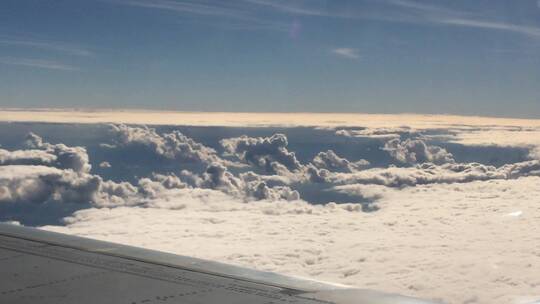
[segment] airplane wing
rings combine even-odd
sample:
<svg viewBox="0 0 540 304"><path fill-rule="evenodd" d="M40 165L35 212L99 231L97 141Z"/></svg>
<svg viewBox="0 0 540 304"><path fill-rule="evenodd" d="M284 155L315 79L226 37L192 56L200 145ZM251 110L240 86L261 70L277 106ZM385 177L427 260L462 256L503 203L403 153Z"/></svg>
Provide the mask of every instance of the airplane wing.
<svg viewBox="0 0 540 304"><path fill-rule="evenodd" d="M19 304L91 304L152 304L156 303L209 304L354 304L428 304L433 302L336 285L243 268L215 262L72 236L8 224L0 224L0 303Z"/></svg>

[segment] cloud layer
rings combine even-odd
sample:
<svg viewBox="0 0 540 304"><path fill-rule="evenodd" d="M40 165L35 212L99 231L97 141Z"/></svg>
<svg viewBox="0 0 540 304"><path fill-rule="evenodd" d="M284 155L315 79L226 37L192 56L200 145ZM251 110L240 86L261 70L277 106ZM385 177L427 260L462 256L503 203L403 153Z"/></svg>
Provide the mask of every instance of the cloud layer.
<svg viewBox="0 0 540 304"><path fill-rule="evenodd" d="M50 142L33 133L21 138L17 149L4 145L0 151L0 220L39 225L52 224L48 229L259 268L433 299L441 299L449 303L482 303L499 304L531 299L540 294L535 265L539 264L535 223L540 217L535 197L540 181L540 161L535 157L537 146L534 138L518 147L525 149L524 158L498 165L460 161L464 152L444 140L452 133L452 140L495 130L497 128L468 128L437 131L407 126L392 126L327 130L332 137L322 137L338 143L320 142L320 149L307 149L295 142L306 138L286 135L287 129L265 135L247 130L244 136L191 138L185 135L201 133L127 125L109 125L96 143L86 147ZM154 166L126 180L126 167ZM499 128L505 132L535 132L530 130ZM155 163L142 163L145 158L163 161ZM187 164L195 164L198 169L193 171ZM120 154L122 158L107 157Z"/></svg>
<svg viewBox="0 0 540 304"><path fill-rule="evenodd" d="M431 162L429 163L439 164L452 163L454 162L453 155L442 148L436 146L428 145L423 141L418 139L414 140L408 139L404 141L400 141L399 139L394 139L389 141L385 144L384 149L386 151L395 159L403 163L413 164Z"/></svg>
<svg viewBox="0 0 540 304"><path fill-rule="evenodd" d="M274 134L273 136L264 138L260 137L256 138L246 136L224 139L220 142L228 153L247 163L264 169L269 173L276 173L280 171L280 167L283 166L288 170L292 171L300 169L301 165L294 153L287 150L288 143L287 138L284 134Z"/></svg>
<svg viewBox="0 0 540 304"><path fill-rule="evenodd" d="M243 204L222 193L210 190L182 190L181 194L155 201L155 208L107 208L82 210L67 219L67 227L51 226L47 229L219 261L357 286L441 300L451 304L464 303L482 303L499 304L512 303L526 299L533 300L540 295L538 274L534 265L540 262L538 255L536 225L538 218L538 176L513 180L479 181L463 184L434 184L400 189L386 188L378 189L380 202L384 211L373 214L348 210L337 205L317 206L299 202L264 202ZM170 208L169 204L175 204L176 210Z"/></svg>
<svg viewBox="0 0 540 304"><path fill-rule="evenodd" d="M161 157L182 162L193 162L207 164L220 161L214 150L203 145L184 135L178 131L174 131L170 133L166 133L161 135L157 133L155 129L146 127L132 127L122 124L117 125L111 125L111 133L114 144L111 148L142 149L147 149L151 152Z"/></svg>

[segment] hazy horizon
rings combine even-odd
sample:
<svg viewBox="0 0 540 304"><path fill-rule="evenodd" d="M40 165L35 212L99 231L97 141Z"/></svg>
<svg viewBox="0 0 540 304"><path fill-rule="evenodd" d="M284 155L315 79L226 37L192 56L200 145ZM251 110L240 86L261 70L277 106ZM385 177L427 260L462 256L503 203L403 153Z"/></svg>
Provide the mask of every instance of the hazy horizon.
<svg viewBox="0 0 540 304"><path fill-rule="evenodd" d="M168 108L122 107L33 107L0 107L0 111L29 112L90 112L131 112L138 113L142 112L155 113L202 113L217 114L221 113L242 114L266 114L270 115L291 114L320 115L371 115L408 116L412 115L425 116L474 117L501 119L539 120L540 116L535 115L509 116L492 114L494 115L485 114L465 113L461 114L457 113L433 112L377 112L355 111L265 111L254 111L214 110L187 110Z"/></svg>

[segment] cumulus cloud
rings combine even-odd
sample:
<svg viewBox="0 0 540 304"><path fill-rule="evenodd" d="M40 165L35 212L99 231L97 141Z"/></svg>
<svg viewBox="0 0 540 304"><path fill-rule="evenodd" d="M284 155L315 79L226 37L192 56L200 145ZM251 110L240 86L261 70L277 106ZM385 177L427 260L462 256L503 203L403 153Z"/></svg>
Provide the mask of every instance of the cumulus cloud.
<svg viewBox="0 0 540 304"><path fill-rule="evenodd" d="M26 145L31 149L27 150L8 151L4 149L0 149L0 166L13 165L39 165L50 166L62 169L71 169L77 172L89 172L91 167L86 149L83 147L69 147L63 144L52 144L44 142L41 137L33 133L29 133L26 139Z"/></svg>
<svg viewBox="0 0 540 304"><path fill-rule="evenodd" d="M290 171L301 169L302 165L297 159L294 152L287 151L288 142L287 137L283 134L278 133L268 137L252 137L244 136L233 138L223 139L220 142L228 154L236 156L237 158L250 164L265 169L266 172L274 174L279 172L283 172L283 167Z"/></svg>
<svg viewBox="0 0 540 304"><path fill-rule="evenodd" d="M112 167L110 163L106 161L104 161L100 163L99 166L101 168L110 168Z"/></svg>
<svg viewBox="0 0 540 304"><path fill-rule="evenodd" d="M127 205L135 205L140 202L138 194L140 189L127 182L122 182L118 183L110 180L104 182L100 177L100 182L99 187L96 192L96 199L92 200L93 205L101 207L113 207Z"/></svg>
<svg viewBox="0 0 540 304"><path fill-rule="evenodd" d="M534 147L532 148L531 148L529 153L529 157L533 159L540 160L540 147Z"/></svg>
<svg viewBox="0 0 540 304"><path fill-rule="evenodd" d="M10 151L0 149L0 163L4 165L1 183L1 202L52 202L89 203L99 207L145 206L165 196L172 200L176 199L170 192L186 193L197 193L196 188L217 191L244 202L263 200L270 201L291 201L300 200L299 189L310 183L323 183L328 199L332 201L331 191L344 192L337 188L341 185L379 185L396 188L437 183L464 183L472 181L498 179L514 179L519 177L540 175L539 162L533 161L510 164L498 168L475 163L461 164L454 161L451 154L442 148L428 145L420 140L392 140L387 142L384 149L397 159L414 165L406 168L391 167L366 169L369 163L365 161L352 162L339 156L332 150L318 153L310 163L303 165L297 160L295 154L287 150L288 141L284 135L280 134L262 138L241 137L224 139L220 142L228 153L247 163L264 169L267 174L262 175L251 171L233 174L216 155L214 151L175 132L161 136L150 128L134 128L120 125L112 127L122 131L124 140L116 140L115 144L136 145L140 144L165 157L189 159L205 163L215 158L219 160L205 165L205 170L199 174L184 170L178 175L172 173L162 174L155 173L151 176L139 179L136 183L105 181L100 177L89 173L88 155L83 147L69 147L65 145L44 143L38 135L30 134L27 139L28 150ZM18 172L31 172L24 175ZM358 195L359 199L366 196Z"/></svg>
<svg viewBox="0 0 540 304"><path fill-rule="evenodd" d="M26 143L30 148L41 149L56 156L55 166L62 169L71 169L77 172L90 172L91 167L86 149L83 147L70 147L63 144L52 144L44 142L41 137L33 133L29 133L26 139Z"/></svg>
<svg viewBox="0 0 540 304"><path fill-rule="evenodd" d="M9 151L0 149L0 203L7 204L32 204L39 205L51 203L63 204L86 204L105 205L124 204L137 193L137 189L127 183L116 183L112 181L104 181L100 176L89 174L91 167L86 149L82 147L71 147L64 144L53 144L44 142L40 136L30 132L26 138L25 145L30 149L26 150Z"/></svg>
<svg viewBox="0 0 540 304"><path fill-rule="evenodd" d="M306 168L306 173L309 178L309 181L315 183L325 183L329 182L329 179L330 171L326 169L320 169L311 164L309 164Z"/></svg>
<svg viewBox="0 0 540 304"><path fill-rule="evenodd" d="M300 199L299 193L287 186L283 185L279 185L269 186L263 177L253 172L246 172L237 177L232 174L221 164L215 163L208 166L205 172L200 177L189 172L184 171L182 176L187 178L196 187L205 188L222 191L235 197L245 200L286 200L291 201Z"/></svg>
<svg viewBox="0 0 540 304"><path fill-rule="evenodd" d="M300 199L298 192L293 190L286 186L277 186L269 187L264 180L254 173L244 174L239 178L230 173L223 165L216 163L208 166L205 172L199 176L193 173L184 171L182 176L189 180L189 176L194 185L189 185L173 174L154 174L150 177L140 179L136 185L126 182L104 181L100 176L51 167L14 165L6 166L0 166L0 203L9 204L36 204L57 203L60 209L62 204L86 204L101 208L105 207L109 208L125 206L133 206L167 208L175 209L186 206L184 200L187 194L194 201L200 201L199 195L220 192L227 196L229 200L245 202L259 200L275 201L286 200L291 201ZM214 192L201 191L207 189Z"/></svg>
<svg viewBox="0 0 540 304"><path fill-rule="evenodd" d="M0 166L0 204L39 205L54 203L61 209L63 204L79 204L83 206L91 205L98 206L115 206L135 204L138 202L138 188L126 182L117 183L112 181L104 181L100 176L84 173L78 173L72 170L62 170L57 168L41 166L30 166L12 165L10 166Z"/></svg>
<svg viewBox="0 0 540 304"><path fill-rule="evenodd" d="M423 140L417 139L407 139L403 141L399 139L394 139L387 142L386 143L383 149L389 153L392 157L400 162L409 164L424 163L429 162L437 164L453 163L455 161L452 154L440 147L426 144Z"/></svg>
<svg viewBox="0 0 540 304"><path fill-rule="evenodd" d="M0 165L4 166L9 165L52 165L56 161L57 157L49 152L41 150L25 150L9 151L4 149L0 149Z"/></svg>
<svg viewBox="0 0 540 304"><path fill-rule="evenodd" d="M362 160L355 162L351 162L344 158L339 157L334 151L330 150L324 152L319 152L314 158L312 162L314 166L320 169L326 169L330 171L339 172L354 172L368 167L370 163L366 160Z"/></svg>
<svg viewBox="0 0 540 304"><path fill-rule="evenodd" d="M222 161L216 154L215 150L195 141L176 130L169 133L158 134L154 128L145 127L133 127L122 124L117 125L111 125L111 133L113 137L114 145L109 147L126 148L134 148L141 147L147 149L158 156L173 160L177 160L183 162L187 162L208 164L214 162L220 162Z"/></svg>
<svg viewBox="0 0 540 304"><path fill-rule="evenodd" d="M540 161L529 161L506 165L499 167L490 166L477 163L460 164L456 163L449 163L442 165L437 165L430 163L424 163L413 167L401 168L397 167L381 168L375 168L350 174L338 173L332 174L326 179L335 184L368 184L399 188L406 186L413 186L431 184L439 184L466 183L476 181L497 180L514 179L522 177L535 176L540 176Z"/></svg>
<svg viewBox="0 0 540 304"><path fill-rule="evenodd" d="M503 166L498 170L504 173L507 179L513 179L526 176L540 176L540 160L533 160L531 161L521 162L513 164L507 164Z"/></svg>
<svg viewBox="0 0 540 304"><path fill-rule="evenodd" d="M71 147L64 144L53 144L45 142L35 134L31 133L27 136L25 144L28 149L12 151L0 149L0 218L7 220L18 220L25 224L33 224L57 222L63 217L78 209L86 208L93 204L121 200L112 193L107 193L114 182L104 182L100 176L89 174L91 167L86 149L82 147Z"/></svg>
<svg viewBox="0 0 540 304"><path fill-rule="evenodd" d="M350 129L340 129L335 131L336 135L344 136L349 137L366 137L384 139L388 140L397 138L401 138L403 136L415 136L419 134L419 131L410 127L406 126L399 127L386 127L372 128Z"/></svg>
<svg viewBox="0 0 540 304"><path fill-rule="evenodd" d="M57 168L41 166L31 166L11 165L9 166L0 166L0 203L32 203L39 204L50 202L88 203L99 199L96 195L100 187L101 181L99 177L87 174L80 174L71 170L62 170Z"/></svg>

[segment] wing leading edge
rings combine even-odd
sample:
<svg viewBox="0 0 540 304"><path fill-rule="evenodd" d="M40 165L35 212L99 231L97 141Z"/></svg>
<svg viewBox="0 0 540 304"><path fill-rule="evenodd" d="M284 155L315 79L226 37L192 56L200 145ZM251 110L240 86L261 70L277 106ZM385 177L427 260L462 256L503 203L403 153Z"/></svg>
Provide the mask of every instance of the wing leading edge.
<svg viewBox="0 0 540 304"><path fill-rule="evenodd" d="M20 304L41 303L45 304L104 303L149 304L153 303L220 304L227 303L244 304L276 304L280 303L315 304L434 304L428 301L325 283L265 272L209 261L116 244L12 225L0 224L0 303Z"/></svg>

